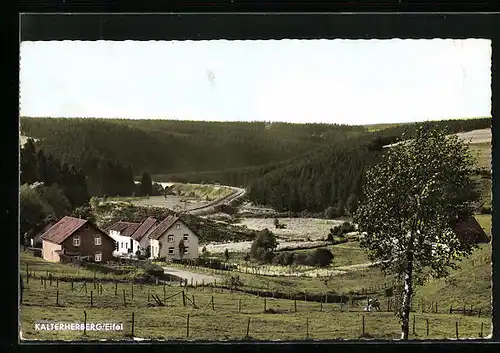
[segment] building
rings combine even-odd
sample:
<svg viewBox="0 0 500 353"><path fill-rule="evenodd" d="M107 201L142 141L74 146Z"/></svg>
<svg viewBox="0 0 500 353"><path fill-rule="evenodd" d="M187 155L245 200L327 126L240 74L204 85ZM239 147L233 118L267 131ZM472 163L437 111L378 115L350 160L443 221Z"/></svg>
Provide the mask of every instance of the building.
<svg viewBox="0 0 500 353"><path fill-rule="evenodd" d="M87 220L66 216L60 220L41 235L42 243L42 255L43 259L53 262L58 262L70 260L73 258L84 259L95 262L105 262L113 259L113 252L115 248L115 241L110 236Z"/></svg>
<svg viewBox="0 0 500 353"><path fill-rule="evenodd" d="M133 254L135 255L138 250L144 251L149 245L149 239L147 236L158 224L157 220L149 216L143 223L126 222L120 221L114 224L106 230L111 237L116 241L118 245L115 254L118 255Z"/></svg>
<svg viewBox="0 0 500 353"><path fill-rule="evenodd" d="M183 240L185 247L184 253L182 257L184 259L194 259L198 257L198 248L199 238L197 234L193 231L177 216L168 216L153 229L149 234L149 238L151 249L151 258L165 257L167 259L180 259L179 246L180 241Z"/></svg>
<svg viewBox="0 0 500 353"><path fill-rule="evenodd" d="M114 254L121 255L130 253L135 254L138 248L139 248L139 244L132 239L131 236L139 227L142 223L127 222L119 221L114 224L110 227L105 230L117 243L117 248Z"/></svg>

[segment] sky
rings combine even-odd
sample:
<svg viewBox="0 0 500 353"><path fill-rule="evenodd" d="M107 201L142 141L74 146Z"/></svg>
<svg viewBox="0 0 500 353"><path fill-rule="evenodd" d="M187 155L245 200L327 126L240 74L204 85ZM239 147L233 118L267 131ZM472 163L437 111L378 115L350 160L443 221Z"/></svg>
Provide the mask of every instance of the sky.
<svg viewBox="0 0 500 353"><path fill-rule="evenodd" d="M339 40L193 41L91 41L22 42L20 50L20 115L35 117L85 117L227 121L283 121L300 123L374 124L485 116L491 116L491 45L489 40L478 39L458 40Z"/></svg>

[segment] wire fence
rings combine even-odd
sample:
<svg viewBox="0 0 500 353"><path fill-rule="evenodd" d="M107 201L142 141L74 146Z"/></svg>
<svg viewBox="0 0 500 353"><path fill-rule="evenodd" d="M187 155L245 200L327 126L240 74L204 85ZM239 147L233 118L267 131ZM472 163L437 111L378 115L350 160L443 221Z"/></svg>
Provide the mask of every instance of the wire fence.
<svg viewBox="0 0 500 353"><path fill-rule="evenodd" d="M386 298L386 302L381 301L380 311L365 312L367 300L351 300L344 302L310 301L306 295L302 300L261 297L214 286L185 287L178 284L139 285L127 283L71 280L62 282L59 278L31 275L22 277L25 284L24 303L29 309L44 308L68 308L74 317L82 317L88 322L94 319L103 319L103 315L109 315L109 310L124 323L124 336L170 339L251 339L272 340L350 338L377 338L388 339L397 338L400 326L394 314L395 308L394 298ZM416 305L411 315L411 335L415 338L457 338L484 337L490 328L490 323L484 313L471 315L468 310L450 314L450 309L438 306L436 301Z"/></svg>

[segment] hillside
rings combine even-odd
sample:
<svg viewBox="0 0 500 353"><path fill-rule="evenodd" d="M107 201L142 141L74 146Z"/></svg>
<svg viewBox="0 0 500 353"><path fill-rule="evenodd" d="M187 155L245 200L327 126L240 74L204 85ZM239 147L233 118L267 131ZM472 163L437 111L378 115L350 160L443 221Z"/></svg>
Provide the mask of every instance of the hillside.
<svg viewBox="0 0 500 353"><path fill-rule="evenodd" d="M95 170L96 160L108 159L132 168L135 175L145 170L153 174L155 180L164 180L197 183L217 183L248 188L249 198L256 203L270 206L278 210L298 212L304 211L321 213L331 206L334 215L341 216L357 203L364 170L379 159L385 145L409 138L422 123L389 124L361 126L251 122L207 122L152 120L21 118L21 134L40 139L37 144L63 162L77 165L85 171ZM464 133L474 130L491 128L491 118L432 121L431 127L446 128L449 133ZM487 178L481 181L484 189L488 189ZM481 156L479 165L484 166L487 161ZM486 147L473 150L483 152Z"/></svg>
<svg viewBox="0 0 500 353"><path fill-rule="evenodd" d="M39 145L48 153L70 164L75 164L84 168L90 164L93 159L108 159L121 162L132 167L137 175L144 169L152 173L172 173L217 170L262 165L287 159L320 146L326 145L340 135L362 132L364 128L343 125L270 123L260 122L229 122L225 123L154 120L103 119L27 118L23 117L21 121L21 133L40 140Z"/></svg>

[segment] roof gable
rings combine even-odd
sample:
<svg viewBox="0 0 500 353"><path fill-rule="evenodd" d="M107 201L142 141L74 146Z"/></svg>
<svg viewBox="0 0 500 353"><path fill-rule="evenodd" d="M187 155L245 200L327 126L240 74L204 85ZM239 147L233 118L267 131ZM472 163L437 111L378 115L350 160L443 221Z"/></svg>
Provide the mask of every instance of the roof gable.
<svg viewBox="0 0 500 353"><path fill-rule="evenodd" d="M131 235L132 239L139 241L140 240L147 234L151 232L155 229L155 226L157 221L156 219L152 217L148 217L145 221L136 228L135 232Z"/></svg>
<svg viewBox="0 0 500 353"><path fill-rule="evenodd" d="M452 227L453 230L459 239L459 240L463 242L476 243L489 242L490 240L489 236L486 233L474 217L470 217L466 219L460 219L455 222Z"/></svg>
<svg viewBox="0 0 500 353"><path fill-rule="evenodd" d="M59 221L51 227L44 233L41 235L40 239L48 241L56 244L60 244L79 229L86 223L88 222L87 220L66 216Z"/></svg>

